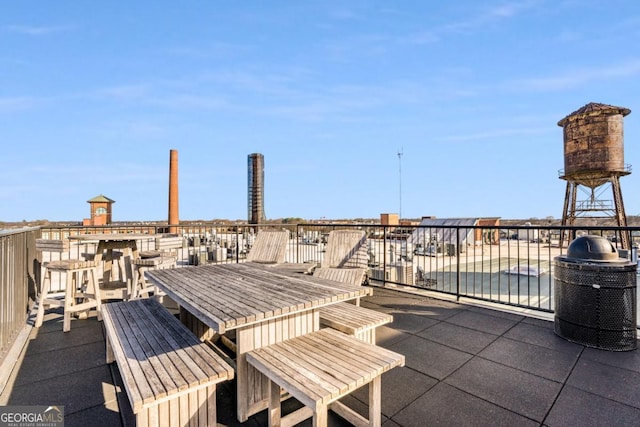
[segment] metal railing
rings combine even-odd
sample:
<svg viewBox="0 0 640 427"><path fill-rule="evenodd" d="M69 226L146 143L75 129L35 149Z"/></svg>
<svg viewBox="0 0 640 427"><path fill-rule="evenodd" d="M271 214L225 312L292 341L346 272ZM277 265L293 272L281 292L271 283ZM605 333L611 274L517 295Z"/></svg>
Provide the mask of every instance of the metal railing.
<svg viewBox="0 0 640 427"><path fill-rule="evenodd" d="M257 232L263 228L284 228L291 231L287 262L321 263L329 232L334 229L347 228L364 230L367 236L369 262L368 279L374 285L418 288L460 299L469 298L551 313L554 309L554 258L564 254L571 239L583 234L594 234L606 236L617 246L621 240L622 233L626 233L633 247L628 250L620 250L620 254L637 261L637 248L640 244L640 227L484 226L386 226L375 224L334 223L328 224L270 224L266 225L209 223L203 222L178 225L158 225L134 224L93 227L43 227L38 232L45 238L62 238L75 234L114 232L125 232L149 234L165 233L175 228L184 240L183 246L178 252L178 267L215 263L243 262ZM24 288L28 283L12 282L8 277L33 277L33 271L27 272L27 265L10 264L2 260L3 287ZM96 243L73 244L68 256L76 259L95 252ZM153 239L140 239L138 246L140 250L153 249ZM3 245L18 245L8 241L6 236ZM62 287L62 280L51 280ZM35 289L32 278L29 286Z"/></svg>
<svg viewBox="0 0 640 427"><path fill-rule="evenodd" d="M39 228L25 228L17 230L0 231L0 365L4 359L16 336L25 326L30 304L35 298L37 281L36 276L39 270L36 260L35 247L35 237L39 232Z"/></svg>

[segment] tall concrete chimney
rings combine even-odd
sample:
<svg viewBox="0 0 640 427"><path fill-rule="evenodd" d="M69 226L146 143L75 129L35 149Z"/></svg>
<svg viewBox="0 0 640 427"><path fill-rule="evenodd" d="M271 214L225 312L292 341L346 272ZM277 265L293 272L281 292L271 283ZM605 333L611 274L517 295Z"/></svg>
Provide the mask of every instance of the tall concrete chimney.
<svg viewBox="0 0 640 427"><path fill-rule="evenodd" d="M179 215L178 190L178 151L171 149L170 154L169 188L168 209L168 215L169 233L178 233Z"/></svg>

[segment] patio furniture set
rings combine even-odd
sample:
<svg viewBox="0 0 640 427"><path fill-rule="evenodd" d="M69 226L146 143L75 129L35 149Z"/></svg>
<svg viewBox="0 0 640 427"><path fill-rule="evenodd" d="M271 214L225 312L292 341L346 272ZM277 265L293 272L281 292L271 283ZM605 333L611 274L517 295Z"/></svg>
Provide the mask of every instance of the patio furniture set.
<svg viewBox="0 0 640 427"><path fill-rule="evenodd" d="M375 328L392 320L390 315L360 307L358 298L370 294L371 288L361 286L365 270L354 263L354 255L360 253L364 240L357 231L335 231L331 234L323 262L313 270L307 265L296 268L283 262L289 231L260 230L246 262L159 269L152 268L165 264L152 265L143 263L145 279L137 279L129 300L100 305L100 297L95 298L95 308L101 311L107 339L107 362L117 362L138 425L215 425L215 390L218 383L235 378L237 386L237 417L240 422L267 408L269 425L295 425L311 416L315 426L327 425L327 411L331 409L354 425L380 426L381 420L381 374L395 367L404 365L404 356L375 345ZM369 413L367 419L339 402L340 398L369 383ZM152 289L155 295L166 295L181 307L179 320L154 298L146 298ZM282 417L281 398L294 397L304 405L301 409ZM216 344L232 340L235 360L231 361ZM74 289L79 286L72 281L67 285Z"/></svg>

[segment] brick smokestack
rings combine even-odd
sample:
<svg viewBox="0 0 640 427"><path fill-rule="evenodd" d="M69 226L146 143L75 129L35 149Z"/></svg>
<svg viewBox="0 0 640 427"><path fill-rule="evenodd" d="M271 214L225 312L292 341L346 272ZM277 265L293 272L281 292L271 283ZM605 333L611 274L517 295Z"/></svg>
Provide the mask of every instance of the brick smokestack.
<svg viewBox="0 0 640 427"><path fill-rule="evenodd" d="M170 154L169 188L168 209L168 224L170 225L169 230L170 233L178 233L179 215L178 190L178 151L171 149Z"/></svg>

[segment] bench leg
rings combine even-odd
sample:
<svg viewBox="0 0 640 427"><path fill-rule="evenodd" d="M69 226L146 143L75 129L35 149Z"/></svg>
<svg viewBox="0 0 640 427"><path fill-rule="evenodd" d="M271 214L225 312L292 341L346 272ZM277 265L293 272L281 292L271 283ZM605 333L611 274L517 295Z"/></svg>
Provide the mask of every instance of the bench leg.
<svg viewBox="0 0 640 427"><path fill-rule="evenodd" d="M279 385L272 381L269 381L269 394L268 423L269 427L273 427L280 426L281 422L281 406L280 401L281 389Z"/></svg>
<svg viewBox="0 0 640 427"><path fill-rule="evenodd" d="M109 364L115 361L115 354L112 347L109 337L107 337L109 336L105 337L106 355L106 364Z"/></svg>

